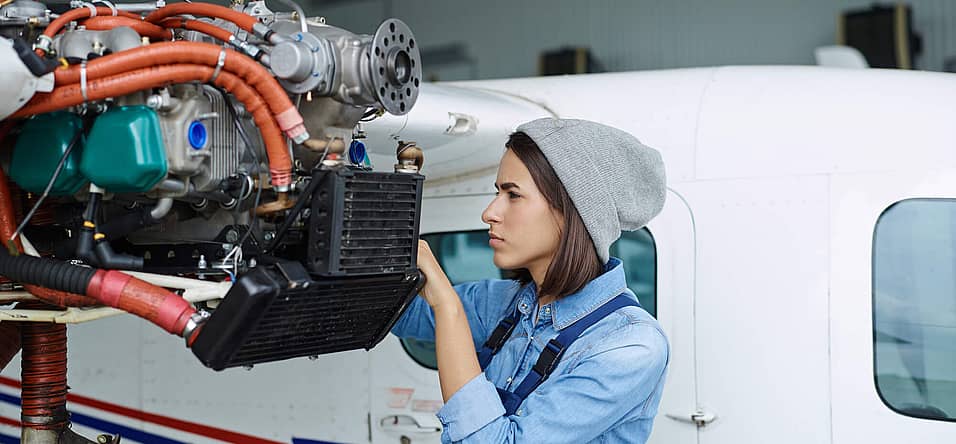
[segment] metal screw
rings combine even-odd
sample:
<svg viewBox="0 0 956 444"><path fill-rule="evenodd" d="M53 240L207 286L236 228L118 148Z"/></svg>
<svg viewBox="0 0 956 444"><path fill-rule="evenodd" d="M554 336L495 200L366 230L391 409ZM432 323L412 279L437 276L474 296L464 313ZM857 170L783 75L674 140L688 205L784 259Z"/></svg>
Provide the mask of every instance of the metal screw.
<svg viewBox="0 0 956 444"><path fill-rule="evenodd" d="M307 358L311 361L313 361L318 360L319 356L317 355L311 355Z"/></svg>
<svg viewBox="0 0 956 444"><path fill-rule="evenodd" d="M228 230L225 237L226 237L227 242L234 243L239 240L239 233L235 230L231 229L229 230Z"/></svg>
<svg viewBox="0 0 956 444"><path fill-rule="evenodd" d="M197 265L199 269L203 269L207 268L208 264L206 260L204 255L200 255L200 257Z"/></svg>
<svg viewBox="0 0 956 444"><path fill-rule="evenodd" d="M271 231L266 231L263 235L265 241L270 241L274 239L275 237L275 233Z"/></svg>
<svg viewBox="0 0 956 444"><path fill-rule="evenodd" d="M112 436L104 434L102 435L97 436L97 442L101 444L107 444L111 442L112 440Z"/></svg>

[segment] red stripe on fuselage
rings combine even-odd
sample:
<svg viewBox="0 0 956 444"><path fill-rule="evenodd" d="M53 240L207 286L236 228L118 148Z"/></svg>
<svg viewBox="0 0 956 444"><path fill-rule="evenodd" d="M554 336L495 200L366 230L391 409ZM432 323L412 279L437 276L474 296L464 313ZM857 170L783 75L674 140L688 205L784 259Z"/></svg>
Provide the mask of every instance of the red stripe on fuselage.
<svg viewBox="0 0 956 444"><path fill-rule="evenodd" d="M145 412L71 393L66 396L69 402L89 407L167 427L210 438L240 444L285 444L278 441L274 441L191 422L184 421L169 417ZM0 385L4 385L17 388L21 387L20 381L8 377L0 376Z"/></svg>

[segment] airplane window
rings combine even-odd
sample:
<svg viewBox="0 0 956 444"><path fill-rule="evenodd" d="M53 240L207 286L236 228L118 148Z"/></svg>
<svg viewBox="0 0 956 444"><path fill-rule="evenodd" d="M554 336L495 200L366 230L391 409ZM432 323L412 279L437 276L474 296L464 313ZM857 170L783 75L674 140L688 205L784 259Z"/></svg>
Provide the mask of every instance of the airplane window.
<svg viewBox="0 0 956 444"><path fill-rule="evenodd" d="M452 284L484 279L493 279L510 278L508 272L497 268L493 262L493 251L488 244L488 235L486 230L471 231L423 235ZM611 246L610 254L621 259L624 263L627 281L630 289L636 294L643 308L656 318L656 257L654 240L647 228L636 231L624 233L620 239ZM401 343L406 351L418 364L431 369L437 369L434 343L401 337Z"/></svg>
<svg viewBox="0 0 956 444"><path fill-rule="evenodd" d="M882 400L893 410L904 415L929 419L956 420L956 200L942 199L912 199L896 203L883 213L876 224L873 245L873 305L875 365L874 369L876 386Z"/></svg>

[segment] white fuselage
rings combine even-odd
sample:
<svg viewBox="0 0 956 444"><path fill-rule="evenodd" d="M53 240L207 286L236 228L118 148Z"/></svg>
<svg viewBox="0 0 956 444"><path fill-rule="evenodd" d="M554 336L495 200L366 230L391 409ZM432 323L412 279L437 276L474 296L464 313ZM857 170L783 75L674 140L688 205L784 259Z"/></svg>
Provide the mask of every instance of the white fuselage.
<svg viewBox="0 0 956 444"><path fill-rule="evenodd" d="M423 85L418 105L407 117L386 117L365 126L375 167L388 170L394 162L394 140L415 140L425 149L426 188L421 226L422 234L486 229L479 216L494 192L495 168L508 133L525 120L546 116L589 119L622 128L663 153L670 187L664 212L649 224L657 255L657 313L672 345L667 383L651 442L715 444L764 443L956 443L956 422L915 418L893 411L881 398L874 380L873 242L876 220L892 204L909 198L953 198L956 191L956 75L919 72L829 69L810 67L727 67ZM127 316L71 327L70 382L73 392L131 408L287 443L296 438L337 442L394 442L406 435L414 442L438 443L433 412L440 404L437 372L418 365L392 336L370 352L355 351L215 373L205 368L174 338L139 320ZM133 420L90 403L70 403L71 410L185 442L217 442L207 435L152 420ZM17 418L16 406L0 403L0 417ZM956 380L956 353L950 358L950 380ZM2 375L17 379L18 366L12 364ZM696 412L708 421L700 428L690 420Z"/></svg>

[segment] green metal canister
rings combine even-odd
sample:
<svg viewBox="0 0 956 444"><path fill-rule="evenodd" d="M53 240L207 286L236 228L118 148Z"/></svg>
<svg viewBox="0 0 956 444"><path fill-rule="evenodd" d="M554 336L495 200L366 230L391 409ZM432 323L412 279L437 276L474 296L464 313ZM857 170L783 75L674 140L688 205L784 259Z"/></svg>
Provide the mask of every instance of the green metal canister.
<svg viewBox="0 0 956 444"><path fill-rule="evenodd" d="M10 168L10 177L22 189L36 193L42 193L49 182L61 158L77 135L83 131L83 124L81 119L73 113L59 111L35 116L25 122L13 150ZM84 149L85 138L81 133L50 191L50 195L70 195L78 191L86 181L80 171L79 163Z"/></svg>
<svg viewBox="0 0 956 444"><path fill-rule="evenodd" d="M82 174L96 185L115 193L139 193L149 191L167 175L167 162L159 119L154 110L143 105L115 107L97 117L89 134L80 167Z"/></svg>

